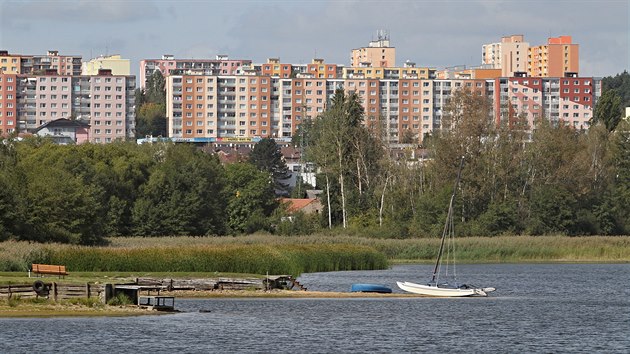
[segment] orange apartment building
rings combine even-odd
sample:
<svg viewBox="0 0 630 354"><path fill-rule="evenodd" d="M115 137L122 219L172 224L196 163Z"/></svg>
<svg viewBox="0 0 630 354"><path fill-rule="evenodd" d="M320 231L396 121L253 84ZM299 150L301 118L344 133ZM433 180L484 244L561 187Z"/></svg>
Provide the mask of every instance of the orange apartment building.
<svg viewBox="0 0 630 354"><path fill-rule="evenodd" d="M326 64L323 59L313 59L311 63L307 65L307 73L312 75L316 78L323 78L332 79L337 78L337 74L338 66L335 64Z"/></svg>
<svg viewBox="0 0 630 354"><path fill-rule="evenodd" d="M262 65L261 70L262 75L273 76L283 78L290 78L293 71L293 64L286 64L280 63L280 58L268 58L267 63Z"/></svg>
<svg viewBox="0 0 630 354"><path fill-rule="evenodd" d="M528 68L527 72L530 77L561 77L568 73L579 73L579 45L572 42L572 36L558 36L560 37L549 38L547 44L530 47L528 54Z"/></svg>

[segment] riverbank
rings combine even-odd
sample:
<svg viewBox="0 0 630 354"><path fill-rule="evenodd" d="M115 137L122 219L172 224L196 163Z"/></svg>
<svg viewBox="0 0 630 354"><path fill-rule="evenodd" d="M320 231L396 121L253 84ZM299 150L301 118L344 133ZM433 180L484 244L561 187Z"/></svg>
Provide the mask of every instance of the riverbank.
<svg viewBox="0 0 630 354"><path fill-rule="evenodd" d="M132 316L155 315L167 314L170 312L153 311L133 305L114 306L95 303L62 302L58 303L42 299L35 301L31 299L18 299L16 300L0 300L0 318L37 318L60 317L97 317L106 316L113 317ZM206 299L239 298L243 299L252 298L300 298L304 299L313 298L327 298L331 299L352 298L398 298L421 297L421 295L396 293L387 294L373 293L344 292L311 291L275 290L217 290L213 291L205 290L193 290L161 291L162 296L173 296L179 299L193 298ZM177 301L174 306L177 310Z"/></svg>

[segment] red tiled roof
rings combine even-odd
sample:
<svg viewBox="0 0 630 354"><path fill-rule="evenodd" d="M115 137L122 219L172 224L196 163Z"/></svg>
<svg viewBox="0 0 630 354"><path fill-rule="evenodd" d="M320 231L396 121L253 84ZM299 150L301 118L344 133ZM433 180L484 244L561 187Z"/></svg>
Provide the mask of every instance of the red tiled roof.
<svg viewBox="0 0 630 354"><path fill-rule="evenodd" d="M290 212L293 212L301 210L310 204L316 201L318 199L311 199L305 198L307 199L287 198L282 198L280 200L282 203L286 203L288 206L287 210Z"/></svg>

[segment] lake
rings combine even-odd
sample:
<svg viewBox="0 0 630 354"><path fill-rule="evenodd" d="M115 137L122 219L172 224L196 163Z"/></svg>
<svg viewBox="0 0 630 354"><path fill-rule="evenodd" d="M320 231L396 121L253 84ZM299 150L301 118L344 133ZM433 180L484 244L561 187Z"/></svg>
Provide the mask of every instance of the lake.
<svg viewBox="0 0 630 354"><path fill-rule="evenodd" d="M497 287L497 291L484 298L395 298L300 299L177 299L176 306L183 313L161 316L72 318L0 319L0 353L60 352L67 353L167 352L198 353L207 352L310 353L374 352L379 353L434 353L464 351L474 353L486 351L551 353L569 352L586 353L630 353L630 264L494 264L490 265L459 265L458 270L459 281L477 285ZM395 280L425 282L432 270L432 265L399 265L387 270L320 273L303 274L298 279L311 290L349 291L352 283L375 283L390 286L396 292Z"/></svg>

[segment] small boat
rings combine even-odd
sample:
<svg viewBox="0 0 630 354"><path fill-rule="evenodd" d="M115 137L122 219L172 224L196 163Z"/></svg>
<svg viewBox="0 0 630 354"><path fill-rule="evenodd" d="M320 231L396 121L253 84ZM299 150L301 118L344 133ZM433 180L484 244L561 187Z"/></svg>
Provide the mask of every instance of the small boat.
<svg viewBox="0 0 630 354"><path fill-rule="evenodd" d="M359 292L380 293L392 293L392 289L386 286L377 284L353 284L351 287L351 292Z"/></svg>
<svg viewBox="0 0 630 354"><path fill-rule="evenodd" d="M408 282L397 282L398 287L408 292L430 296L449 297L481 296L487 296L487 293L495 290L495 288L490 287L484 288L480 288L463 284L462 285L449 287L449 285L445 283L441 283L437 285L429 283L430 284L425 285Z"/></svg>
<svg viewBox="0 0 630 354"><path fill-rule="evenodd" d="M461 176L461 172L464 162L464 158L462 157L458 171L454 188L451 196L446 220L442 236L439 250L436 262L431 279L427 284L419 284L411 282L397 282L397 286L401 289L407 292L428 296L447 297L484 296L497 289L491 287L482 288L467 284L459 284L456 279L454 240L454 224L453 220L454 208L453 206L457 188L458 188ZM447 258L444 275L441 280L441 274L443 258ZM446 247L447 254L446 257L442 257Z"/></svg>

